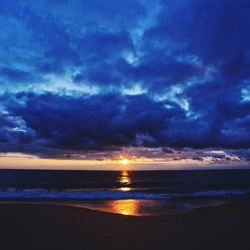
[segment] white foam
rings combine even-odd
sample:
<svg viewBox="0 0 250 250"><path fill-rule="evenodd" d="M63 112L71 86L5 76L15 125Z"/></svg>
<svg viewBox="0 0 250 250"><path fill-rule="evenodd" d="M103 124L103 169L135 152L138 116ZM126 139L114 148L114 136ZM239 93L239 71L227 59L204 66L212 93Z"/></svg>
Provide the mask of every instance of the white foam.
<svg viewBox="0 0 250 250"><path fill-rule="evenodd" d="M133 192L113 191L105 190L71 191L51 191L44 189L26 189L18 191L13 189L9 189L6 191L0 191L0 198L16 198L23 199L27 198L32 199L80 199L78 200L87 199L165 199L167 195L163 194L155 194L147 193Z"/></svg>
<svg viewBox="0 0 250 250"><path fill-rule="evenodd" d="M212 197L235 196L242 196L250 193L250 190L239 190L235 189L231 190L215 190L195 192L187 193L183 194L173 193L169 193L165 194L161 193L155 193L133 192L127 192L115 190L91 190L69 191L65 190L63 191L40 189L29 189L17 190L13 188L9 188L4 191L0 191L0 199L58 199L65 200L63 199L76 200L99 199L137 199L160 200L169 200L178 198L201 197Z"/></svg>

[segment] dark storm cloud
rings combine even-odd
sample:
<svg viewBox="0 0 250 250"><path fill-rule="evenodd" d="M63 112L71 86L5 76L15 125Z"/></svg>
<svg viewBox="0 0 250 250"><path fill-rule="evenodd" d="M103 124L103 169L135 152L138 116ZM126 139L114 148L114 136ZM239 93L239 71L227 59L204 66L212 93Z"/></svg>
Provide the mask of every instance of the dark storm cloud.
<svg viewBox="0 0 250 250"><path fill-rule="evenodd" d="M250 17L250 2L246 0L199 1L195 0L179 1L173 0L167 1L163 0L137 1L132 0L118 1L78 0L50 1L46 0L38 1L24 0L26 1L3 1L0 11L0 43L0 113L0 151L5 152L26 152L37 153L43 151L45 155L62 154L69 151L101 149L105 150L128 146L162 147L163 151L169 147L218 148L250 148L250 142L250 35L249 31Z"/></svg>
<svg viewBox="0 0 250 250"><path fill-rule="evenodd" d="M120 147L128 146L164 147L166 146L183 148L187 146L195 148L214 147L249 147L249 138L239 129L242 125L244 129L248 129L248 123L244 124L236 124L239 126L236 138L231 138L232 134L221 131L216 127L222 125L212 119L209 124L207 120L201 119L190 119L186 116L185 111L172 102L166 101L156 101L144 95L131 96L127 96L115 94L109 94L94 96L82 96L78 97L54 95L49 93L38 95L30 93L18 93L16 97L15 101L11 100L7 106L9 113L9 121L5 121L5 131L8 131L9 137L13 136L14 142L10 138L9 142L18 144L20 148L25 144L36 145L51 148L69 150L103 150L116 149ZM13 117L18 117L12 122Z"/></svg>
<svg viewBox="0 0 250 250"><path fill-rule="evenodd" d="M167 101L163 102L156 102L143 95L139 96L125 96L114 94L94 96L84 96L80 97L62 96L47 94L38 95L21 93L17 96L19 100L23 101L21 105L18 103L9 103L8 108L11 116L18 117L23 120L26 125L35 135L35 139L39 145L48 147L71 150L72 149L78 150L85 149L102 149L116 147L135 145L140 144L140 146L146 145L157 146L161 145L164 141L163 133L172 119L177 119L185 115L183 111L173 103ZM165 109L165 105L171 106L171 109Z"/></svg>

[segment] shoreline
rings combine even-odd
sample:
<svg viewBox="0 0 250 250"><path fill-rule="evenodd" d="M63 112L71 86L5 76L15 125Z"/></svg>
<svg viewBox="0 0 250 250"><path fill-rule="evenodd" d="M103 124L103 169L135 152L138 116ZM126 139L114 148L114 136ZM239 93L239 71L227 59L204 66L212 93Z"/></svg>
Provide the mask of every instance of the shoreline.
<svg viewBox="0 0 250 250"><path fill-rule="evenodd" d="M202 209L207 209L217 207L233 205L237 204L239 205L243 205L246 203L242 202L226 201L211 201L208 203L192 207L190 206L184 210L180 210L176 209L177 210L167 211L163 212L164 208L160 211L151 213L135 213L129 214L129 212L125 213L122 210L118 211L112 211L111 207L110 209L109 209L103 205L96 206L97 202L115 202L119 201L124 202L130 202L128 205L125 203L126 208L128 209L131 201L135 202L139 201L140 202L155 202L155 200L143 200L138 199L128 200L127 199L121 200L93 200L85 201L57 200L51 201L53 200L34 200L30 199L11 200L5 199L7 200L0 200L0 206L3 205L30 205L45 206L68 207L82 209L97 212L111 214L124 216L141 217L154 217L163 216L180 215L188 213L194 213ZM162 200L156 200L158 202L162 202ZM249 200L246 204L250 205Z"/></svg>
<svg viewBox="0 0 250 250"><path fill-rule="evenodd" d="M16 249L21 250L38 250L43 249L50 250L83 249L98 250L129 249L134 250L165 249L176 250L185 249L196 250L211 249L215 250L230 249L234 249L247 250L250 243L250 205L241 205L237 204L223 205L218 207L202 208L190 213L145 217L127 216L96 211L82 208L35 204L0 204L0 221L1 249L12 250Z"/></svg>

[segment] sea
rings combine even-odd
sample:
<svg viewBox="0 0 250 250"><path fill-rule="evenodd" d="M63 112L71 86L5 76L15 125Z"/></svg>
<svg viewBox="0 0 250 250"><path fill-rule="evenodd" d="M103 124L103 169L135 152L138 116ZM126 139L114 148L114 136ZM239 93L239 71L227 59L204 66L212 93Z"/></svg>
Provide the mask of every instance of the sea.
<svg viewBox="0 0 250 250"><path fill-rule="evenodd" d="M250 170L199 170L137 171L82 171L60 170L6 170L2 169L0 172L0 203L25 203L70 206L95 210L104 212L120 214L126 216L157 216L161 215L193 212L200 208L218 206L226 204L237 203L245 204L250 202Z"/></svg>

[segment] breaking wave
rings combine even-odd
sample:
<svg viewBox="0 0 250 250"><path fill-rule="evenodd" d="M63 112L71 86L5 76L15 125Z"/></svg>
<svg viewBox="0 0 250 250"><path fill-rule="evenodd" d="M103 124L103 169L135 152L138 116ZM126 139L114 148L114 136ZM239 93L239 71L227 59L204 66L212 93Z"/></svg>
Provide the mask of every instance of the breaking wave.
<svg viewBox="0 0 250 250"><path fill-rule="evenodd" d="M131 191L127 192L118 190L82 190L76 191L62 190L64 191L41 189L42 188L32 189L26 189L18 190L14 188L10 188L5 190L0 191L0 199L42 199L65 200L82 200L97 199L95 200L110 199L116 200L125 199L137 199L160 200L168 200L182 198L212 197L242 196L250 194L250 190L240 190L236 189L230 190L215 190L205 191L186 193L158 193L136 192Z"/></svg>

